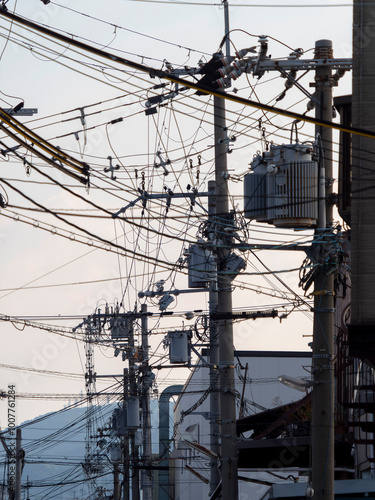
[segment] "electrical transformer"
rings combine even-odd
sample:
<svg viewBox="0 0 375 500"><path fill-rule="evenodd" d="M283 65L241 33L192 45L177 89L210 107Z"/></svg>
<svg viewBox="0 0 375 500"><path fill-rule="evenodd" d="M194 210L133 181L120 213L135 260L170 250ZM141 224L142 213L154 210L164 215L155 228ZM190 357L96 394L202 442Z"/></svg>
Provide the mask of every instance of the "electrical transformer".
<svg viewBox="0 0 375 500"><path fill-rule="evenodd" d="M126 408L120 409L122 408L116 408L113 413L112 416L112 429L114 430L114 434L117 436L122 436L126 434L127 413Z"/></svg>
<svg viewBox="0 0 375 500"><path fill-rule="evenodd" d="M318 214L318 165L313 147L306 144L291 144L279 146L272 146L269 151L255 157L251 165L251 172L244 177L244 214L246 218L253 219L259 222L265 222L280 227L286 227L300 229L313 227L317 224Z"/></svg>
<svg viewBox="0 0 375 500"><path fill-rule="evenodd" d="M110 455L111 461L114 465L114 463L118 464L121 463L122 456L121 447L119 444L112 443L110 446Z"/></svg>
<svg viewBox="0 0 375 500"><path fill-rule="evenodd" d="M176 331L168 332L169 354L170 362L173 364L188 363L190 359L190 344L191 332L187 330L183 331Z"/></svg>
<svg viewBox="0 0 375 500"><path fill-rule="evenodd" d="M208 287L209 280L212 278L211 265L209 257L210 255L209 251L200 246L196 244L191 244L187 253L188 261L188 288L204 288Z"/></svg>
<svg viewBox="0 0 375 500"><path fill-rule="evenodd" d="M140 409L139 400L136 396L131 396L126 398L127 416L127 422L126 427L129 429L135 429L140 427Z"/></svg>

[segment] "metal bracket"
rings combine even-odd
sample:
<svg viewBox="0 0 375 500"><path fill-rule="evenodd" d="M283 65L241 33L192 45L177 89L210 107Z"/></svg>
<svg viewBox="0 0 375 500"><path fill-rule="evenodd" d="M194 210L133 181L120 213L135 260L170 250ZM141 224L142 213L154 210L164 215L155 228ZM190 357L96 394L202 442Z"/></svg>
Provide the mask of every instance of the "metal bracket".
<svg viewBox="0 0 375 500"><path fill-rule="evenodd" d="M159 163L158 164L155 160L154 165L154 167L157 168L162 167L164 171L164 175L166 176L170 173L169 172L166 167L166 165L172 164L171 163L170 159L164 159L161 154L161 153L160 149L156 154L156 155L159 159Z"/></svg>
<svg viewBox="0 0 375 500"><path fill-rule="evenodd" d="M113 166L112 159L113 159L112 156L108 156L107 159L109 160L110 164L110 166L104 168L104 172L106 173L110 172L111 174L111 180L115 180L117 179L115 175L114 177L114 171L118 170L120 169L120 165Z"/></svg>

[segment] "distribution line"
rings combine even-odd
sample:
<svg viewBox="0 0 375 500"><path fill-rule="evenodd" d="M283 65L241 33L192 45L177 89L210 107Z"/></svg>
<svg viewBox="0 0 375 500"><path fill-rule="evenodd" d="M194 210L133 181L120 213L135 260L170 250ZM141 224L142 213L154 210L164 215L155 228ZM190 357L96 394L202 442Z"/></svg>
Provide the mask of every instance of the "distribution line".
<svg viewBox="0 0 375 500"><path fill-rule="evenodd" d="M134 256L142 260L148 260L155 261L159 264L165 265L169 268L175 264L166 261L142 254L126 248L115 243L109 240L103 238L88 231L56 214L52 211L32 199L21 191L16 188L6 181L2 180L3 183L16 192L25 198L29 201L53 216L67 224L84 233L102 242Z"/></svg>
<svg viewBox="0 0 375 500"><path fill-rule="evenodd" d="M4 5L0 9L0 15L19 24L26 26L69 44L108 60L149 74L151 78L158 78L167 80L195 90L197 90L209 95L213 95L223 99L243 105L306 122L365 137L375 138L375 132L356 127L345 126L326 120L321 120L297 113L288 111L268 105L260 103L218 90L213 90L211 87L189 81L172 75L165 71L150 67L124 58L110 53L56 32L50 29L7 11Z"/></svg>

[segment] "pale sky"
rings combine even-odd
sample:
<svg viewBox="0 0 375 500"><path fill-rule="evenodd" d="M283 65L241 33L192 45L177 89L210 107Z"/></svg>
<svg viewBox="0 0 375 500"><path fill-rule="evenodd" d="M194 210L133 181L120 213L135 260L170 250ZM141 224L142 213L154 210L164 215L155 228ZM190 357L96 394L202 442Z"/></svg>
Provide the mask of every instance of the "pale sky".
<svg viewBox="0 0 375 500"><path fill-rule="evenodd" d="M26 108L38 108L37 115L19 120L44 138L93 167L92 186L88 193L79 183L27 153L26 158L55 179L112 213L134 200L144 171L147 188L152 192L162 192L165 185L176 192L186 191L187 183L195 182L200 190L205 190L212 175L212 119L209 97L196 98L192 91L182 95L150 117L145 116L144 111L149 89L160 81L117 65L108 70L108 61L87 57L32 33L0 17L1 108L9 108L23 100ZM94 248L91 239L49 215L24 209L37 207L0 181L12 207L0 211L0 244L2 259L0 314L28 318L36 322L73 328L97 308L123 300L126 310L133 309L137 293L160 279L166 280L166 286L187 289L187 278L165 268L133 261L132 257ZM200 59L207 60L218 48L223 36L223 9L215 5L201 5L197 2L170 2L114 0L61 0L44 5L40 0L8 0L8 10L66 33L73 34L110 52L121 50L122 57L160 69L165 59L175 66L196 66ZM274 57L287 57L292 49L302 47L307 53L302 57L310 59L316 39L332 39L336 58L351 57L352 8L346 3L329 1L337 7L324 7L325 2L288 2L293 8L275 0L261 7L250 7L250 0L229 1L232 50L258 45L258 35L269 35L269 53ZM84 374L85 359L84 344L27 326L21 333L9 322L1 322L0 390L13 383L21 394L76 394L85 391L84 380L11 370L3 365L64 373ZM200 227L196 218L165 219L165 201L147 205L154 220L141 219L140 207L128 210L143 227L149 224L164 237L118 221L67 216L70 221L107 240L118 240L119 246L174 264L181 254L184 239L195 242ZM257 121L260 117L270 140L277 144L289 141L290 126L278 132L274 125L284 126L289 122L270 115L266 117L237 105L230 105L229 130L238 137L227 163L234 180L230 184L233 205L242 210L242 179L255 153L262 150ZM234 328L236 349L259 350L305 350L311 339L311 314L296 312L281 324L278 319L241 323ZM23 162L7 155L1 163L1 178L41 205L60 213L96 214L91 206L48 181L32 169L28 176ZM258 293L274 287L275 280L271 275L269 284L260 276L245 276L234 292L233 305L240 308L265 307L285 303L277 292L275 297ZM159 345L168 329L182 327L184 311L207 308L207 294L180 295L171 307L176 316L153 323L152 350L158 356L167 353ZM56 410L69 401L19 399L17 419L19 423L50 410ZM300 268L305 254L279 251L257 254L274 271ZM254 241L290 241L308 234L251 225L250 236ZM256 94L261 102L271 102L284 88L284 79L266 73L256 86ZM100 348L95 354L95 368L98 374L120 374L124 366L120 359L113 357L113 350ZM293 88L278 106L298 112L305 112L304 94ZM159 388L185 380L186 370L161 370L156 376ZM170 175L165 176L153 166L157 150L167 151L172 162ZM256 100L251 88L258 80L243 76L233 84L242 96ZM109 166L108 155L123 163L115 182L102 170ZM189 211L186 201L173 201L168 216L185 216ZM297 272L279 274L286 284L300 294ZM334 91L337 96L352 92L349 73ZM252 264L264 272L260 263L251 258L246 272L253 272ZM6 427L6 407L0 410L0 426ZM309 74L300 81L308 89L314 75ZM8 147L15 144L1 132L1 139ZM197 169L199 151L203 159L198 180ZM86 132L83 128L80 107L84 109ZM150 311L157 312L157 307L149 303ZM312 133L307 125L301 132ZM287 290L278 282L282 294ZM123 122L109 123L123 117ZM190 158L194 169L188 168ZM119 279L131 275L131 280Z"/></svg>

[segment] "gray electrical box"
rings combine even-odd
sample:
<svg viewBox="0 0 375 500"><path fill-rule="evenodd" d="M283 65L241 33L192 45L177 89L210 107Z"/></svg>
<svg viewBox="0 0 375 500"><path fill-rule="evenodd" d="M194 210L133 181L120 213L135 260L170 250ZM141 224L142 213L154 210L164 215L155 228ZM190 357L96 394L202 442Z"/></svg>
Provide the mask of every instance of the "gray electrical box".
<svg viewBox="0 0 375 500"><path fill-rule="evenodd" d="M110 447L110 452L111 462L114 463L120 463L122 459L121 446L118 444L116 444L112 443Z"/></svg>
<svg viewBox="0 0 375 500"><path fill-rule="evenodd" d="M128 338L132 335L133 331L133 319L130 315L128 316L120 316L122 315L111 318L110 323L111 335L112 339L121 339Z"/></svg>
<svg viewBox="0 0 375 500"><path fill-rule="evenodd" d="M308 228L316 226L318 217L318 166L312 145L304 144L291 144L279 146L271 146L270 151L256 157L251 164L251 172L244 177L244 205L245 217L280 227L287 227L299 229Z"/></svg>
<svg viewBox="0 0 375 500"><path fill-rule="evenodd" d="M210 252L197 244L192 244L189 248L187 255L188 255L188 288L204 288L208 287L209 281L212 277L210 257Z"/></svg>
<svg viewBox="0 0 375 500"><path fill-rule="evenodd" d="M182 364L190 362L190 347L191 331L173 331L168 333L169 349L169 356L171 364Z"/></svg>
<svg viewBox="0 0 375 500"><path fill-rule="evenodd" d="M131 396L126 398L127 416L127 420L126 427L129 429L135 429L140 427L140 408L139 401L138 397L134 396Z"/></svg>
<svg viewBox="0 0 375 500"><path fill-rule="evenodd" d="M231 253L228 257L225 262L225 270L230 273L230 277L233 281L234 280L238 274L242 271L246 269L246 262L243 258L239 256L234 253Z"/></svg>
<svg viewBox="0 0 375 500"><path fill-rule="evenodd" d="M126 435L127 431L126 425L127 423L127 415L126 408L120 409L122 408L116 408L113 413L112 416L112 429L114 430L114 434L117 436L121 436Z"/></svg>

